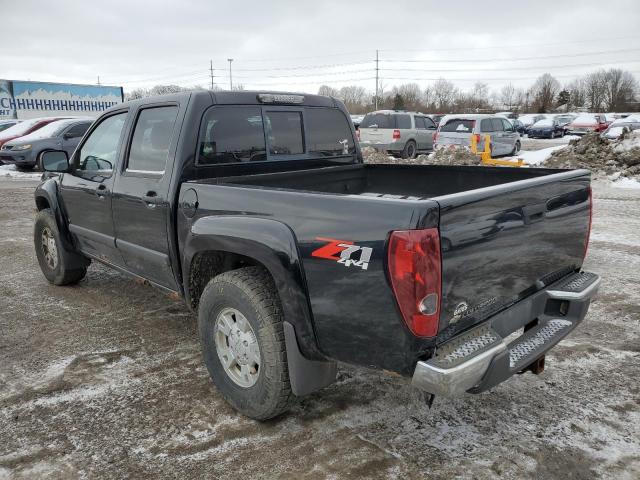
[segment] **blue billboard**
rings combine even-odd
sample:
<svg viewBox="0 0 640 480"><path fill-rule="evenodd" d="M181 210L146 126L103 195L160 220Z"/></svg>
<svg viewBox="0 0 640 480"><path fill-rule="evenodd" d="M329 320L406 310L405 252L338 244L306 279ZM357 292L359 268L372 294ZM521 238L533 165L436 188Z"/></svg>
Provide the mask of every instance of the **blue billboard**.
<svg viewBox="0 0 640 480"><path fill-rule="evenodd" d="M122 87L95 85L68 84L32 81L0 80L0 118L11 118L26 119L46 116L67 115L97 116L101 112L123 101L123 92Z"/></svg>

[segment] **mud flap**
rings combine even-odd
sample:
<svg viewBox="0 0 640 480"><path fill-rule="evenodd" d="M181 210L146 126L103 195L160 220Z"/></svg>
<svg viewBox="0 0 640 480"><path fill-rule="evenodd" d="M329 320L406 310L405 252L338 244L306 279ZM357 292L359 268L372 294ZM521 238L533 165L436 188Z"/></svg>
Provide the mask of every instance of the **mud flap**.
<svg viewBox="0 0 640 480"><path fill-rule="evenodd" d="M329 385L335 381L337 373L337 363L330 361L323 361L309 360L303 356L299 349L293 325L288 322L284 321L283 326L285 337L289 375L292 392L297 396L301 396L306 395Z"/></svg>

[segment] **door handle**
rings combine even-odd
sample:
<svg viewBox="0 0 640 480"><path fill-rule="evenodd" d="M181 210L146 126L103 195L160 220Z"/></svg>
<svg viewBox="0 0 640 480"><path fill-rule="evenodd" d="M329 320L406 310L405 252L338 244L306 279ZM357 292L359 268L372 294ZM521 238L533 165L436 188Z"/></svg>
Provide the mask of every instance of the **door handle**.
<svg viewBox="0 0 640 480"><path fill-rule="evenodd" d="M153 191L148 191L143 197L143 201L145 202L146 206L150 208L154 208L161 200L159 196L158 198L157 192Z"/></svg>
<svg viewBox="0 0 640 480"><path fill-rule="evenodd" d="M107 192L107 188L106 185L102 184L100 184L96 189L96 195L97 195L99 199L104 199Z"/></svg>

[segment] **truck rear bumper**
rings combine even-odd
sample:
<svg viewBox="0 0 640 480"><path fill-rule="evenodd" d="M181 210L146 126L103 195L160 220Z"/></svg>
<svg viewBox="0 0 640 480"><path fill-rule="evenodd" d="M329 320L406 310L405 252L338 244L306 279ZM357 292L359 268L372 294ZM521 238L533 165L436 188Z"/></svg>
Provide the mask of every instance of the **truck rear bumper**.
<svg viewBox="0 0 640 480"><path fill-rule="evenodd" d="M530 296L484 323L453 338L439 347L434 357L427 361L418 361L413 375L412 385L431 394L446 396L458 396L466 392L479 393L492 387L532 364L571 332L585 317L591 299L596 293L601 279L597 275L585 272L573 274ZM524 324L530 327L511 342L505 339Z"/></svg>

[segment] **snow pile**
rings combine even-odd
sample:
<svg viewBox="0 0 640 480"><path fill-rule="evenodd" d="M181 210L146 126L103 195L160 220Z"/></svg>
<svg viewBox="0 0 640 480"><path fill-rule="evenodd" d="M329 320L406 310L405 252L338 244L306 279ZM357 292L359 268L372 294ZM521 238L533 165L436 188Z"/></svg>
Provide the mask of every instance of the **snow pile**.
<svg viewBox="0 0 640 480"><path fill-rule="evenodd" d="M480 157L471 153L469 149L464 148L446 149L439 149L428 155L423 154L419 155L414 159L405 159L389 156L374 149L369 147L362 148L363 159L367 163L401 164L424 165L480 165Z"/></svg>
<svg viewBox="0 0 640 480"><path fill-rule="evenodd" d="M6 177L18 179L39 180L42 174L41 172L27 172L18 170L15 165L0 165L0 178Z"/></svg>
<svg viewBox="0 0 640 480"><path fill-rule="evenodd" d="M543 163L543 167L560 168L585 168L591 170L595 176L610 176L634 178L640 179L640 129L624 135L619 139L611 141L603 138L598 133L589 133L579 140L572 140L567 147L554 151L548 159Z"/></svg>
<svg viewBox="0 0 640 480"><path fill-rule="evenodd" d="M521 159L525 161L528 165L533 166L537 166L541 164L551 156L553 152L565 148L565 145L557 145L539 150L524 151L524 150L514 157L514 159Z"/></svg>

